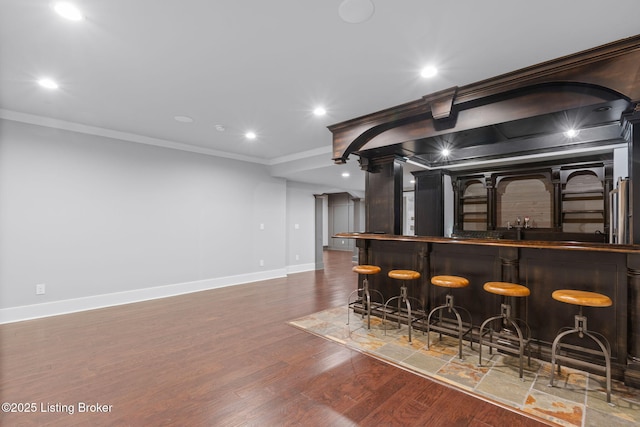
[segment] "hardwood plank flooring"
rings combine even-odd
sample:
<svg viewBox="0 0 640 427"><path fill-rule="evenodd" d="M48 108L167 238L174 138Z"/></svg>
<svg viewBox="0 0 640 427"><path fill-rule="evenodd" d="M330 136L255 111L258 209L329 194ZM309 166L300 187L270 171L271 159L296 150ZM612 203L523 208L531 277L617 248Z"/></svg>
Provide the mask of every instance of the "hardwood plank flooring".
<svg viewBox="0 0 640 427"><path fill-rule="evenodd" d="M325 270L293 274L288 277L133 304L4 325L0 325L0 402L35 403L38 409L33 413L0 413L0 426L272 426L290 425L319 426L405 426L418 425L441 426L540 426L545 424L460 392L289 326L286 321L343 304L356 285L349 252L330 252L325 253ZM107 405L108 412L80 412L81 403Z"/></svg>

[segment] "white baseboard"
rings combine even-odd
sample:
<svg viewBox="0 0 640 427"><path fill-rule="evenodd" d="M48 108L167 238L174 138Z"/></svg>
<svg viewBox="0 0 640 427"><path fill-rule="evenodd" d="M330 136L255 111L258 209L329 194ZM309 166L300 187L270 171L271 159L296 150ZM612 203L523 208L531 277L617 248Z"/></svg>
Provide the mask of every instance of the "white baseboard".
<svg viewBox="0 0 640 427"><path fill-rule="evenodd" d="M316 268L315 263L308 263L306 264L292 265L287 267L287 274L302 273L300 272L314 271Z"/></svg>
<svg viewBox="0 0 640 427"><path fill-rule="evenodd" d="M155 299L163 298L212 289L283 277L287 275L287 268L247 274L218 278L134 290L79 298L56 301L38 304L0 309L0 324L9 323L45 317L53 316L138 302Z"/></svg>

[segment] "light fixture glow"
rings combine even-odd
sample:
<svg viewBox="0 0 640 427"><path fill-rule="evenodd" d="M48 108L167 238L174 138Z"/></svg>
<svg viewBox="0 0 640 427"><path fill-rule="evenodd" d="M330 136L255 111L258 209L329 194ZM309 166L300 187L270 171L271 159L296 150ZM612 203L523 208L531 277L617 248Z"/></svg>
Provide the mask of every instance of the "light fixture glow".
<svg viewBox="0 0 640 427"><path fill-rule="evenodd" d="M568 138L573 138L577 136L578 135L578 131L574 129L570 129L566 131L565 134Z"/></svg>
<svg viewBox="0 0 640 427"><path fill-rule="evenodd" d="M74 5L68 2L58 2L54 4L54 9L58 14L66 19L74 21L80 21L84 19L84 17L80 10Z"/></svg>
<svg viewBox="0 0 640 427"><path fill-rule="evenodd" d="M339 6L339 15L342 20L348 23L357 24L365 22L373 16L375 10L375 6L371 0L343 0Z"/></svg>
<svg viewBox="0 0 640 427"><path fill-rule="evenodd" d="M436 67L432 65L430 65L423 68L420 73L423 78L431 78L437 75L438 71Z"/></svg>
<svg viewBox="0 0 640 427"><path fill-rule="evenodd" d="M177 115L179 116L174 116L174 120L175 120L182 123L191 123L195 120L194 119L188 116L187 116Z"/></svg>
<svg viewBox="0 0 640 427"><path fill-rule="evenodd" d="M314 109L313 114L317 116L323 116L327 113L326 112L325 108L319 106Z"/></svg>
<svg viewBox="0 0 640 427"><path fill-rule="evenodd" d="M257 138L257 137L256 133L252 131L249 131L245 133L245 137L250 140L253 140Z"/></svg>
<svg viewBox="0 0 640 427"><path fill-rule="evenodd" d="M43 78L38 81L39 85L45 88L50 89L58 89L59 86L56 82L49 78Z"/></svg>
<svg viewBox="0 0 640 427"><path fill-rule="evenodd" d="M343 172L342 175L343 178L348 178L350 175L350 173L348 172Z"/></svg>
<svg viewBox="0 0 640 427"><path fill-rule="evenodd" d="M450 153L450 150L446 148L442 149L441 153L443 157L448 157Z"/></svg>

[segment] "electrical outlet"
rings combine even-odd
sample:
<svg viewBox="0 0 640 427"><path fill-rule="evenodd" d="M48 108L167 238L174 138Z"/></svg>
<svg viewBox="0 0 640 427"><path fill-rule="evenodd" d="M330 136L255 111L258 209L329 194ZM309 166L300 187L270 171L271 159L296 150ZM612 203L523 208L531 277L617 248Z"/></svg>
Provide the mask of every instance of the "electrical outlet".
<svg viewBox="0 0 640 427"><path fill-rule="evenodd" d="M297 254L296 253L295 258L296 261L299 260L299 255Z"/></svg>
<svg viewBox="0 0 640 427"><path fill-rule="evenodd" d="M260 260L259 263L259 264L261 267L264 266L264 260Z"/></svg>
<svg viewBox="0 0 640 427"><path fill-rule="evenodd" d="M39 284L36 284L36 295L44 295L46 290L45 284L43 283Z"/></svg>

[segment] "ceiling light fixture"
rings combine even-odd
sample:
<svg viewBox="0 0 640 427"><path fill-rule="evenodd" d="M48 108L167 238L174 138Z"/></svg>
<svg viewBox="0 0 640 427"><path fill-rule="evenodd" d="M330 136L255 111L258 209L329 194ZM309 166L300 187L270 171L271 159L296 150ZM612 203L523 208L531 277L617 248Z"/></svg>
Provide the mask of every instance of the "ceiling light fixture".
<svg viewBox="0 0 640 427"><path fill-rule="evenodd" d="M352 24L362 23L368 20L373 16L375 9L373 2L370 0L343 0L339 7L339 15L342 20L348 23L354 23Z"/></svg>
<svg viewBox="0 0 640 427"><path fill-rule="evenodd" d="M57 89L60 87L59 86L56 82L49 78L43 78L38 81L39 85L45 88L50 89Z"/></svg>
<svg viewBox="0 0 640 427"><path fill-rule="evenodd" d="M56 2L53 7L58 14L66 19L73 21L80 21L84 19L84 17L80 10L74 5L68 2Z"/></svg>
<svg viewBox="0 0 640 427"><path fill-rule="evenodd" d="M443 150L442 148L441 155L444 157L448 157L450 153L450 150L446 148L444 148Z"/></svg>
<svg viewBox="0 0 640 427"><path fill-rule="evenodd" d="M347 178L350 177L350 173L348 172L343 172L342 175L343 178Z"/></svg>
<svg viewBox="0 0 640 427"><path fill-rule="evenodd" d="M219 132L224 132L226 130L224 126L219 124L217 125L215 125L215 129Z"/></svg>
<svg viewBox="0 0 640 427"><path fill-rule="evenodd" d="M191 123L195 120L194 119L188 116L176 115L178 116L174 116L174 120L175 120L182 123Z"/></svg>
<svg viewBox="0 0 640 427"><path fill-rule="evenodd" d="M250 140L253 140L257 138L257 137L256 133L252 131L249 131L245 133L245 137Z"/></svg>
<svg viewBox="0 0 640 427"><path fill-rule="evenodd" d="M438 71L436 67L432 65L428 65L423 68L420 73L423 78L430 78L435 77L438 73Z"/></svg>
<svg viewBox="0 0 640 427"><path fill-rule="evenodd" d="M326 109L320 106L314 109L313 114L317 116L324 116L326 113Z"/></svg>

